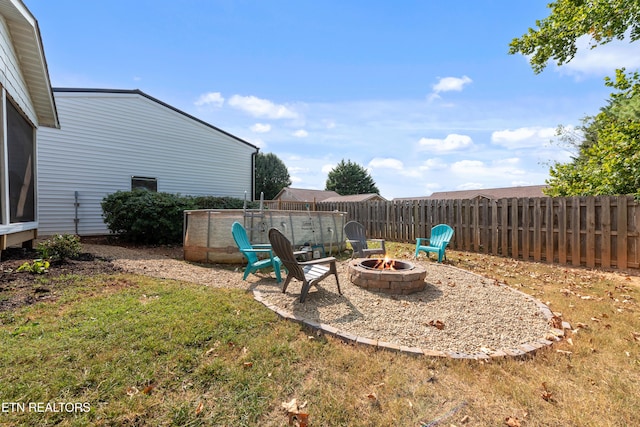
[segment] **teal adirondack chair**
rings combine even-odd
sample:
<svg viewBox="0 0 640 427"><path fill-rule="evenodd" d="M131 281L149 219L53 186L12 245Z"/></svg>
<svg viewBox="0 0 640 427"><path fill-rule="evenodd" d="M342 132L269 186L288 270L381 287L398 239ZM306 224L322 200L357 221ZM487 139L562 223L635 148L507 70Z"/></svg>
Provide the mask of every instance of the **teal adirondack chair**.
<svg viewBox="0 0 640 427"><path fill-rule="evenodd" d="M433 227L431 231L431 236L428 238L417 238L416 241L415 258L417 259L420 251L424 251L428 258L430 252L435 252L438 256L438 262L441 263L443 259L446 259L445 250L453 235L454 231L451 227L445 224L440 224Z"/></svg>
<svg viewBox="0 0 640 427"><path fill-rule="evenodd" d="M279 258L273 254L271 245L267 244L263 244L253 245L251 244L244 228L239 222L234 222L232 226L232 234L237 246L248 262L244 272L243 280L246 280L249 274L254 273L262 268L273 267L276 277L277 283L282 282L281 273L281 262ZM268 254L270 258L259 259L257 254Z"/></svg>

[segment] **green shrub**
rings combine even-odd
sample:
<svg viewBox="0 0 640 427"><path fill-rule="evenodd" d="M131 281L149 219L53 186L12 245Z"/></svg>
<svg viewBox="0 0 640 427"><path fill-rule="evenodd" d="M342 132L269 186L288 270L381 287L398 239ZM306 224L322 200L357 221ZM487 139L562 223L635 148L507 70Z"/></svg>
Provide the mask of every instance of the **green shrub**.
<svg viewBox="0 0 640 427"><path fill-rule="evenodd" d="M193 209L193 205L190 199L173 194L161 192L153 192L145 190L135 190L129 192L119 191L105 197L102 202L102 206L104 219L110 231L133 243L150 244L168 244L181 242L182 236L183 210Z"/></svg>
<svg viewBox="0 0 640 427"><path fill-rule="evenodd" d="M144 244L178 244L182 242L184 211L194 209L242 209L244 200L228 197L198 196L182 196L174 194L161 192L152 192L145 190L135 190L133 191L119 191L105 197L102 202L103 215L105 223L111 232L130 242ZM252 202L248 207L252 208L258 205Z"/></svg>
<svg viewBox="0 0 640 427"><path fill-rule="evenodd" d="M80 238L77 236L68 234L62 235L59 234L38 244L37 249L43 258L63 262L70 258L75 258L79 256L81 252Z"/></svg>

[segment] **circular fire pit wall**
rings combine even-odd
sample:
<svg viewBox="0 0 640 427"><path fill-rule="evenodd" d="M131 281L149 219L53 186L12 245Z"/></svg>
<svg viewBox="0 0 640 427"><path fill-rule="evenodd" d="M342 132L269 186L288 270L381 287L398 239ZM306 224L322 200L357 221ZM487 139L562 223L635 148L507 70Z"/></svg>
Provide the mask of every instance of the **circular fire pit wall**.
<svg viewBox="0 0 640 427"><path fill-rule="evenodd" d="M391 294L410 294L424 290L426 286L425 280L426 274L426 270L422 267L404 261L394 260L368 259L352 259L348 265L348 270L350 281L354 284L365 289L373 291Z"/></svg>

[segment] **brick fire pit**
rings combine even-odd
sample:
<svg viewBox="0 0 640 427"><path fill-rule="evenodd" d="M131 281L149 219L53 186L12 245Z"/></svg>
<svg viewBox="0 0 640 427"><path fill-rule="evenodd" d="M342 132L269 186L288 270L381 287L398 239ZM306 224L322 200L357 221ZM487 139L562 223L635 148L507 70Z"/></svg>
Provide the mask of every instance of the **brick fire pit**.
<svg viewBox="0 0 640 427"><path fill-rule="evenodd" d="M348 265L348 272L350 280L353 284L368 290L390 294L410 294L424 290L426 286L425 280L426 276L426 270L422 267L405 261L393 260L385 260L362 258L351 260Z"/></svg>

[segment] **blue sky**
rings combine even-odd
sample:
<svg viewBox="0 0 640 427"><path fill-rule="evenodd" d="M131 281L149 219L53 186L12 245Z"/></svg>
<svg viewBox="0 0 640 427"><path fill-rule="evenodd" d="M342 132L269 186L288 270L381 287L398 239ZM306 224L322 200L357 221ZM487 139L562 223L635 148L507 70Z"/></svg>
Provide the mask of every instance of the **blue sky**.
<svg viewBox="0 0 640 427"><path fill-rule="evenodd" d="M53 87L138 89L260 147L262 152L276 154L287 165L294 187L324 189L328 171L343 159L358 163L368 170L385 198L423 196L442 191L544 184L551 163L569 161L571 153L554 138L556 126L576 126L584 116L596 114L610 93L602 79L621 66L636 70L640 64L640 45L620 41L591 50L583 39L576 59L561 68L550 64L542 74L535 75L523 55L507 55L509 42L548 15L547 0L510 1L496 0L451 2L417 1L193 0L23 0L38 20Z"/></svg>

